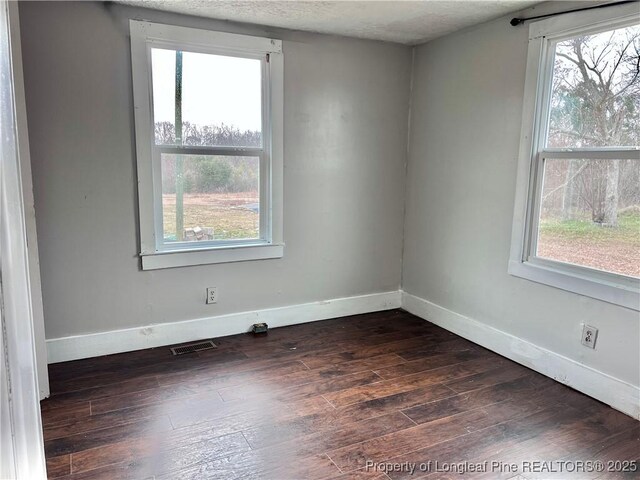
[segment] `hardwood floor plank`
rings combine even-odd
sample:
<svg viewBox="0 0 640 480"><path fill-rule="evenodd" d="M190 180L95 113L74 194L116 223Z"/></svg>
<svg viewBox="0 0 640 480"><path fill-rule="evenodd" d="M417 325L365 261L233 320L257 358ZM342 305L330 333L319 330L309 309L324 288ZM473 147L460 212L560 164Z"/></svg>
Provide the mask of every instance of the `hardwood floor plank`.
<svg viewBox="0 0 640 480"><path fill-rule="evenodd" d="M334 410L333 408L323 397L313 397L297 402L282 402L275 400L266 402L262 399L252 403L244 402L231 402L219 404L218 408L212 409L210 404L204 402L200 404L195 404L187 408L183 408L175 412L170 412L169 416L174 427L177 428L189 426L221 419L227 417L242 414L251 409L257 411L266 416L275 415L283 411L288 415L292 415L328 411Z"/></svg>
<svg viewBox="0 0 640 480"><path fill-rule="evenodd" d="M490 456L504 452L508 453L513 446L535 437L553 426L568 423L579 418L578 412L572 409L565 411L557 408L549 407L532 413L527 412L521 417L517 417L489 427L475 430L470 433L453 438L421 449L403 454L392 459L396 463L409 463L419 465L425 465L425 469L411 474L406 471L393 472L388 475L394 480L412 480L420 478L440 478L444 473L438 470L438 465L451 464L462 464L466 462L483 461Z"/></svg>
<svg viewBox="0 0 640 480"><path fill-rule="evenodd" d="M155 475L175 472L209 461L236 453L250 450L249 445L240 432L213 438L183 446L170 446L159 437L146 437L134 440L128 440L95 449L86 450L71 455L72 473L78 473L126 461L140 460L149 465L147 471Z"/></svg>
<svg viewBox="0 0 640 480"><path fill-rule="evenodd" d="M320 454L308 458L296 459L287 456L276 458L253 451L218 459L196 465L188 469L184 469L177 473L163 474L156 476L156 480L174 480L178 478L182 480L200 480L204 479L223 480L289 480L312 479L318 480L329 479L341 473L326 455Z"/></svg>
<svg viewBox="0 0 640 480"><path fill-rule="evenodd" d="M380 377L372 371L363 371L338 377L297 386L281 388L274 388L273 390L263 389L263 395L281 401L288 401L299 400L320 395L324 396L332 392L340 391L347 388L358 386L367 385L381 381ZM249 400L257 398L247 393L243 395L239 395L237 400Z"/></svg>
<svg viewBox="0 0 640 480"><path fill-rule="evenodd" d="M67 424L48 427L43 430L45 442L56 439L89 432L106 428L133 423L149 418L153 420L157 414L157 409L152 408L146 407L134 407L129 409L92 416L82 420Z"/></svg>
<svg viewBox="0 0 640 480"><path fill-rule="evenodd" d="M46 462L46 466L48 478L56 478L64 476L70 474L71 469L71 465L70 454L58 456L47 455Z"/></svg>
<svg viewBox="0 0 640 480"><path fill-rule="evenodd" d="M606 469L607 461L634 461L640 454L640 425L632 419L627 417L626 421L619 423L618 419L611 421L609 413L605 413L598 418L594 417L582 418L570 424L543 432L538 436L538 440L555 446L559 449L555 454L546 456L543 460L555 466L557 470L564 465L581 462L585 465L589 462L602 461ZM527 476L533 480L546 478L551 479L570 478L579 479L593 479L602 477L603 471L592 470L588 471L584 470L570 472L562 471L525 472ZM634 473L630 471L609 471L605 478L614 478ZM640 470L636 472L636 479L640 474ZM561 453L568 450L567 454Z"/></svg>
<svg viewBox="0 0 640 480"><path fill-rule="evenodd" d="M125 461L99 468L59 477L62 480L154 480L154 476L152 472L152 465L138 461L133 461L127 462Z"/></svg>
<svg viewBox="0 0 640 480"><path fill-rule="evenodd" d="M215 357L202 359L192 354L181 356L172 356L167 361L159 362L151 362L145 365L129 364L121 365L121 369L102 373L90 373L64 381L55 382L55 390L52 390L52 394L57 394L80 391L97 386L108 386L117 385L128 380L136 380L170 372L189 371L198 366L205 367L214 362L218 365L242 361L247 358L244 353L237 351L216 352Z"/></svg>
<svg viewBox="0 0 640 480"><path fill-rule="evenodd" d="M543 441L539 438L530 438L519 442L509 441L504 442L494 448L502 448L501 452L495 454L490 450L484 452L475 456L473 461L479 459L481 454L482 461L487 461L489 465L496 465L487 471L476 473L470 478L479 479L507 479L512 478L513 474L522 471L526 465L530 465L544 462L559 455L566 455L568 452L557 445ZM515 467L505 467L512 464Z"/></svg>
<svg viewBox="0 0 640 480"><path fill-rule="evenodd" d="M418 373L383 381L370 385L361 386L343 390L325 395L326 399L335 406L338 407L408 391L436 383L467 377L491 368L495 365L491 359L479 359Z"/></svg>
<svg viewBox="0 0 640 480"><path fill-rule="evenodd" d="M405 392L393 394L349 405L342 407L336 408L336 415L348 418L352 421L356 421L365 419L399 410L403 410L414 406L448 397L456 394L454 392L443 385L435 384Z"/></svg>
<svg viewBox="0 0 640 480"><path fill-rule="evenodd" d="M232 384L250 383L260 375L267 373L274 373L278 375L308 370L308 367L296 359L288 358L285 362L281 359L263 361L251 359L246 361L234 363L233 365L219 365L214 363L210 364L205 367L201 366L190 371L186 371L164 374L158 377L158 383L162 386L181 384L187 382L208 383L216 381L220 383L220 387L225 387L224 383L228 381Z"/></svg>
<svg viewBox="0 0 640 480"><path fill-rule="evenodd" d="M125 439L135 439L150 436L155 436L164 432L172 430L173 428L167 416L151 417L150 419L91 431L45 441L45 452L47 457L52 456L52 457L106 446L110 444L117 443Z"/></svg>
<svg viewBox="0 0 640 480"><path fill-rule="evenodd" d="M264 425L270 425L289 421L303 415L305 411L309 415L323 411L327 412L333 410L328 403L321 398L314 398L300 405L304 406L291 409L279 408L261 408L245 411L234 415L222 416L209 420L181 426L166 434L167 441L175 445L185 445L240 431L244 431Z"/></svg>
<svg viewBox="0 0 640 480"><path fill-rule="evenodd" d="M459 337L455 337L451 339L443 339L435 335L432 341L415 347L411 347L395 352L401 357L408 361L418 360L423 358L427 358L439 354L457 352L468 350L482 352L486 352L486 350L475 344Z"/></svg>
<svg viewBox="0 0 640 480"><path fill-rule="evenodd" d="M45 428L56 425L72 423L79 420L85 419L91 415L91 408L90 401L81 401L68 406L64 406L48 409L42 416L43 425Z"/></svg>
<svg viewBox="0 0 640 480"><path fill-rule="evenodd" d="M458 394L439 400L403 410L406 415L418 424L424 423L496 403L511 399L522 399L526 401L527 393L532 391L535 386L529 377L521 377L510 382L506 382L472 391Z"/></svg>
<svg viewBox="0 0 640 480"><path fill-rule="evenodd" d="M295 372L278 376L275 383L273 377L268 377L265 382L257 379L252 384L219 389L219 393L225 401L245 398L260 395L267 396L276 389L281 388L290 388L337 378L347 375L364 372L368 372L374 369L401 364L406 361L394 354L386 354L380 356L357 360L315 369Z"/></svg>
<svg viewBox="0 0 640 480"><path fill-rule="evenodd" d="M612 479L631 479L640 477L640 425L636 425L627 431L617 434L603 441L596 447L592 447L582 452L580 458L588 458L602 462L607 467L603 473L596 478L601 479L609 478ZM613 461L613 465L609 464Z"/></svg>
<svg viewBox="0 0 640 480"><path fill-rule="evenodd" d="M187 401L203 396L215 400L223 401L217 392L220 388L254 383L264 377L264 371L268 371L269 375L282 375L298 371L307 371L306 367L301 362L288 362L263 371L244 371L238 374L206 375L184 376L185 380L179 383L170 383L157 387L130 393L101 398L91 402L91 409L93 414L105 413L135 406L149 405L183 399ZM164 383L163 378L159 376L158 383Z"/></svg>
<svg viewBox="0 0 640 480"><path fill-rule="evenodd" d="M318 368L334 364L392 353L396 354L405 353L414 348L425 348L429 346L435 347L441 342L440 338L428 333L419 336L368 346L353 341L343 346L336 346L321 353L309 354L300 359L311 369ZM345 348L337 354L335 350L341 350ZM400 355L405 359L404 355Z"/></svg>
<svg viewBox="0 0 640 480"><path fill-rule="evenodd" d="M93 415L98 415L134 407L145 406L168 402L173 400L180 399L194 398L199 395L210 393L213 400L216 396L218 385L204 385L196 383L189 384L177 384L158 387L120 395L115 395L108 397L98 399L91 402L91 410Z"/></svg>
<svg viewBox="0 0 640 480"><path fill-rule="evenodd" d="M462 362L484 358L490 358L484 352L474 351L463 351L436 355L429 357L379 369L373 370L384 379L390 379L403 376L427 371L446 366L454 365ZM507 364L506 360L495 359L496 364Z"/></svg>
<svg viewBox="0 0 640 480"><path fill-rule="evenodd" d="M511 364L495 369L486 371L459 379L455 379L443 382L447 386L458 393L462 393L481 388L498 384L530 375L532 371L526 368L516 364Z"/></svg>
<svg viewBox="0 0 640 480"><path fill-rule="evenodd" d="M233 416L221 417L212 422L202 423L164 432L160 435L124 439L120 442L102 447L99 452L94 451L90 452L86 451L80 452L81 457L74 453L74 458L81 458L86 461L85 457L90 459L98 456L101 465L119 462L124 458L128 461L143 460L153 465L158 463L157 456L177 459L191 452L200 452L209 449L209 443L216 439L216 443L210 445L224 445L230 439L235 441L239 439L240 430L249 430L263 423L270 424L288 421L292 418L298 418L300 412L290 411L285 412L277 411L272 415L265 415L262 409ZM88 468L100 468L95 464L90 464ZM206 460L200 459L190 463L195 464ZM168 471L173 468L165 467L163 471ZM224 451L225 456L233 452ZM240 446L245 445L240 441ZM183 466L178 468L187 468Z"/></svg>
<svg viewBox="0 0 640 480"><path fill-rule="evenodd" d="M244 430L243 434L253 449L259 449L279 444L278 451L282 450L295 451L297 456L308 456L318 452L324 452L415 426L413 422L400 412L395 412L358 422L348 422L344 425L332 420L344 417L334 417L326 420L322 415L315 416L299 417L289 422L285 422Z"/></svg>
<svg viewBox="0 0 640 480"><path fill-rule="evenodd" d="M593 413L562 429L552 430L540 436L557 445L576 451L582 451L587 449L593 445L597 445L605 439L610 437L617 432L638 428L638 422L621 413L609 408L604 408L598 413Z"/></svg>
<svg viewBox="0 0 640 480"><path fill-rule="evenodd" d="M79 474L102 469L109 471L108 467L115 465L120 466L124 463L126 466L136 462L142 465L138 468L143 471L145 476L153 476L154 472L154 462L146 460L157 452L156 446L148 441L136 441L128 440L107 446L106 448L100 448L84 450L71 455L71 470L72 474ZM123 473L126 474L128 469L126 467Z"/></svg>
<svg viewBox="0 0 640 480"><path fill-rule="evenodd" d="M595 470L590 472L581 470L570 471L577 466L575 461L583 461L584 465L595 460L595 455L586 455L579 452L583 446L599 445L615 436L615 432L626 429L630 432L637 427L634 420L623 415L619 418L613 414L620 413L609 409L598 417L584 417L583 412L572 407L561 407L562 417L555 425L550 425L535 436L505 446L501 449L496 448L491 452L483 452L482 458L490 461L496 461L504 464L508 462L523 465L537 462L550 465L550 470L538 472L527 470L522 472L530 478L562 479L566 478L575 479L597 478L602 473ZM481 475L476 475L472 478L508 478L506 474L492 476L488 473ZM628 449L625 454L626 459L631 455L632 450ZM636 447L640 447L640 443L636 443Z"/></svg>
<svg viewBox="0 0 640 480"><path fill-rule="evenodd" d="M426 423L403 431L363 442L357 445L327 452L329 456L341 470L347 471L365 467L367 461L382 462L389 458L445 441L478 430L522 416L527 412L531 410L533 406L517 402L504 402Z"/></svg>
<svg viewBox="0 0 640 480"><path fill-rule="evenodd" d="M69 392L54 394L49 398L42 402L45 406L43 413L51 411L61 407L77 405L88 401L115 395L140 391L158 386L158 380L154 377L142 377L144 378L126 380L106 385L102 385Z"/></svg>

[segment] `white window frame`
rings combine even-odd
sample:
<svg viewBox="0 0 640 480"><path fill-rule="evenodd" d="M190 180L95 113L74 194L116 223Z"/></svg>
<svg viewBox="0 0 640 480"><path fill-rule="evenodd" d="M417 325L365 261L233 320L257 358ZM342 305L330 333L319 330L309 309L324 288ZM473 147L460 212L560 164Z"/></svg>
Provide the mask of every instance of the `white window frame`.
<svg viewBox="0 0 640 480"><path fill-rule="evenodd" d="M635 310L640 310L640 279L572 264L542 258L535 256L542 183L544 158L553 159L571 158L576 159L637 159L640 155L638 148L596 149L591 148L551 149L545 146L553 73L555 43L577 35L590 34L635 24L640 20L636 3L558 16L530 24L521 136L510 259L508 268L509 274L601 300Z"/></svg>
<svg viewBox="0 0 640 480"><path fill-rule="evenodd" d="M143 270L275 258L281 258L284 252L283 227L283 63L282 44L280 40L130 20L131 48L137 163L140 239L140 252ZM151 64L151 48L159 48L260 59L262 68L262 147L156 146L154 134L152 71ZM260 235L258 239L230 241L180 242L164 243L162 227L162 199L160 161L160 150L165 153L212 155L255 156L260 157Z"/></svg>

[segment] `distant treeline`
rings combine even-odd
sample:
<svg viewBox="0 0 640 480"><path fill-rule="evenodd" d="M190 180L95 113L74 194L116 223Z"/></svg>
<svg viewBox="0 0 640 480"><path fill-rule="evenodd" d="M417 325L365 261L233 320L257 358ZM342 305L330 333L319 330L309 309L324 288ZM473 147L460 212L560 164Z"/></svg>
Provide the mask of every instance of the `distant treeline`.
<svg viewBox="0 0 640 480"><path fill-rule="evenodd" d="M190 155L182 155L183 169L182 183L184 193L250 192L255 192L259 190L259 159L255 157L216 156ZM177 155L165 154L162 157L162 183L163 193L173 194L176 190L176 161Z"/></svg>
<svg viewBox="0 0 640 480"><path fill-rule="evenodd" d="M206 193L259 191L259 159L255 157L235 157L195 155L182 155L183 169L182 184L184 193ZM182 145L197 146L228 146L261 147L261 133L257 131L241 131L234 127L226 125L198 126L185 121L182 130ZM176 190L176 155L166 153L162 158L162 175L163 193L173 194ZM156 144L173 145L177 144L174 124L169 122L156 122L155 127Z"/></svg>
<svg viewBox="0 0 640 480"><path fill-rule="evenodd" d="M206 126L199 126L188 122L184 122L182 128L182 144L192 146L226 146L261 147L261 132L248 130L242 131L234 127L225 124ZM155 134L156 144L161 145L176 145L176 139L175 124L168 122L157 122L155 125Z"/></svg>

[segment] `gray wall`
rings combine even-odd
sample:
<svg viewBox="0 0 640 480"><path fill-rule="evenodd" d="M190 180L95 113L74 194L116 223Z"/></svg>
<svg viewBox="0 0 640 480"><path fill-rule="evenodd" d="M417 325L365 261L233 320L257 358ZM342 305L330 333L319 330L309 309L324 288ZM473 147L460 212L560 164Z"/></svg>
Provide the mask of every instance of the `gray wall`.
<svg viewBox="0 0 640 480"><path fill-rule="evenodd" d="M509 333L635 385L639 385L639 318L637 312L507 275L513 212L527 49L528 27L512 28L504 18L432 42L416 49L412 98L411 137L407 179L403 290L443 307ZM580 344L581 321L600 328L597 350L587 349Z"/></svg>
<svg viewBox="0 0 640 480"><path fill-rule="evenodd" d="M245 311L399 289L401 274L402 222L411 49L397 45L310 34L265 30L226 23L86 2L48 3L20 2L26 92L47 338L52 338ZM139 268L131 74L127 18L133 18L241 33L270 35L284 40L285 66L285 255L282 259L142 272ZM204 304L206 286L219 286L219 304Z"/></svg>

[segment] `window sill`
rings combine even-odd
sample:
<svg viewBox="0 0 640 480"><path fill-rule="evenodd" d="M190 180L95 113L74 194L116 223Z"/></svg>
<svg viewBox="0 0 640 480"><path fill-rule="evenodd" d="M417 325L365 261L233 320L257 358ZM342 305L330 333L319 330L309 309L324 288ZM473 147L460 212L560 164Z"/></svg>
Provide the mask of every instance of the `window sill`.
<svg viewBox="0 0 640 480"><path fill-rule="evenodd" d="M149 270L211 264L238 262L256 260L282 258L284 251L284 244L254 244L252 245L224 246L198 250L180 251L160 252L153 254L142 254L142 270Z"/></svg>
<svg viewBox="0 0 640 480"><path fill-rule="evenodd" d="M574 273L571 266L560 264L556 265L539 264L531 262L521 262L510 260L508 270L509 274L522 278L600 300L640 312L640 280L620 276L621 282L598 279L578 273L580 266Z"/></svg>

